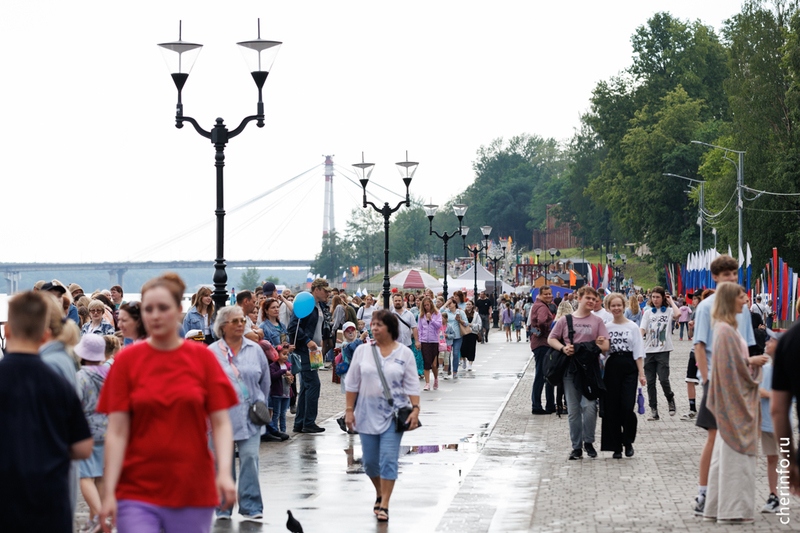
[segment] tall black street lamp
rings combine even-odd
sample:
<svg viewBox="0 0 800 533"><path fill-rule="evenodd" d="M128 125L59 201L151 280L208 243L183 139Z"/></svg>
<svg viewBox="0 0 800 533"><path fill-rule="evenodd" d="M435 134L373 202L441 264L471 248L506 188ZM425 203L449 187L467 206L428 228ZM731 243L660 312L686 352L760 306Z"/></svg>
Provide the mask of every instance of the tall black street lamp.
<svg viewBox="0 0 800 533"><path fill-rule="evenodd" d="M264 106L262 98L262 89L282 42L264 40L260 39L260 20L259 18L257 40L237 42L247 62L258 91L257 114L245 117L236 129L229 131L222 118L217 118L214 127L209 131L203 129L195 119L183 114L182 91L192 67L203 45L182 40L180 23L178 41L159 44L178 92L178 99L176 109L176 128L182 128L184 121L190 123L200 135L210 140L215 148L216 188L216 249L215 270L213 278L215 288L213 298L217 309L224 307L227 301L227 284L226 263L224 257L224 182L223 175L225 147L229 140L242 133L248 123L255 121L259 128L264 126Z"/></svg>
<svg viewBox="0 0 800 533"><path fill-rule="evenodd" d="M492 226L481 226L481 230L483 238L480 244L476 244L470 247L466 246L465 241L468 231L468 227L462 227L462 231L463 249L468 250L474 257L474 264L473 268L474 272L474 303L477 307L477 297L478 293L477 286L477 267L479 263L479 254L484 251L488 251L489 247L489 236L492 230Z"/></svg>
<svg viewBox="0 0 800 533"><path fill-rule="evenodd" d="M533 252L536 257L537 273L540 274L541 272L541 264L539 260L540 255L542 254L543 250L539 248L534 248ZM532 279L532 285L536 283L535 282L533 278Z"/></svg>
<svg viewBox="0 0 800 533"><path fill-rule="evenodd" d="M497 306L497 279L498 263L505 260L507 245L506 241L501 240L500 245L501 251L499 251L493 247L491 252L487 254L488 259L493 263L494 284L493 299L493 305L494 310L492 320L493 318L493 327L498 329L499 310Z"/></svg>
<svg viewBox="0 0 800 533"><path fill-rule="evenodd" d="M458 229L449 234L445 231L442 235L432 229L432 221L438 209L437 205L430 204L423 206L429 221L429 235L435 235L444 242L444 271L443 294L446 303L448 295L447 286L447 251L449 239L457 235L465 235L469 228L462 226L462 220L469 206L462 204L455 204L453 207L454 213L458 219L459 225Z"/></svg>
<svg viewBox="0 0 800 533"><path fill-rule="evenodd" d="M560 257L560 251L555 248L550 248L548 251L551 257L551 268L555 263L555 257ZM547 284L547 273L545 276L545 287Z"/></svg>
<svg viewBox="0 0 800 533"><path fill-rule="evenodd" d="M360 176L359 180L363 189L363 208L370 206L384 217L384 226L385 240L384 257L385 269L383 284L383 293L384 309L390 309L389 252L389 228L391 215L397 211L405 204L409 208L411 204L409 192L409 187L419 163L408 161L408 153L406 150L406 161L396 163L406 188L406 199L400 202L392 209L387 201L382 207L377 207L374 203L367 201L366 188L375 165L371 163L365 163L362 151L362 162L353 165L356 169L357 174Z"/></svg>

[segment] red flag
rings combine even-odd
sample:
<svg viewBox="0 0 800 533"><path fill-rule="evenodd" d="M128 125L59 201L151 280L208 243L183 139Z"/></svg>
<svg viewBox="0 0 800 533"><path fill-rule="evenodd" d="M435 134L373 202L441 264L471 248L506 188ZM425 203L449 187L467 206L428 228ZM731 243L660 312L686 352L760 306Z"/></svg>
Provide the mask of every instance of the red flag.
<svg viewBox="0 0 800 533"><path fill-rule="evenodd" d="M589 264L591 265L592 277L592 285L594 289L596 289L598 284L598 271L595 264Z"/></svg>
<svg viewBox="0 0 800 533"><path fill-rule="evenodd" d="M771 286L772 302L773 302L772 307L773 311L777 311L778 279L778 274L777 270L778 266L778 259L777 248L773 248L772 277L772 288Z"/></svg>
<svg viewBox="0 0 800 533"><path fill-rule="evenodd" d="M681 273L681 266L679 262L676 266L677 288L677 294L681 295L682 293L683 295L683 287Z"/></svg>

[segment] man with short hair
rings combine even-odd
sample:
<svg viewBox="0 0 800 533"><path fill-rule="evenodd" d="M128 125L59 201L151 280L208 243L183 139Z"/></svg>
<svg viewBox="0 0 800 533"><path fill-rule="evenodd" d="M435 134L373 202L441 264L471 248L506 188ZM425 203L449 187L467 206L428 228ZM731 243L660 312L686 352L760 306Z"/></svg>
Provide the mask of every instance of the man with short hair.
<svg viewBox="0 0 800 533"><path fill-rule="evenodd" d="M253 293L248 290L243 290L238 293L236 297L236 305L241 308L245 318L245 327L244 336L250 340L257 342L263 339L264 334L261 328L256 328L249 315L255 308L255 303Z"/></svg>
<svg viewBox="0 0 800 533"><path fill-rule="evenodd" d="M711 294L700 303L695 311L694 345L695 357L703 387L703 397L696 418L696 425L707 430L707 439L701 454L699 473L699 490L694 511L696 515L702 516L704 511L710 465L717 429L716 419L706 406L712 362L713 326L711 316L712 308L716 294ZM716 258L710 265L711 275L715 283L738 281L738 261L725 254ZM738 330L748 346L756 345L751 320L745 305L742 312L736 315Z"/></svg>
<svg viewBox="0 0 800 533"><path fill-rule="evenodd" d="M418 351L421 351L421 345L418 339L418 331L417 322L412 312L404 307L404 300L402 294L395 294L392 299L393 303L393 307L392 311L398 319L399 324L399 335L397 341L411 350L412 342Z"/></svg>
<svg viewBox="0 0 800 533"><path fill-rule="evenodd" d="M480 343L488 342L488 335L490 328L490 317L492 310L492 304L485 291L481 291L476 305L481 321L481 332L479 336Z"/></svg>
<svg viewBox="0 0 800 533"><path fill-rule="evenodd" d="M760 315L763 323L766 324L767 312L767 307L761 303L762 301L762 297L757 295L755 301L750 308L750 312Z"/></svg>
<svg viewBox="0 0 800 533"><path fill-rule="evenodd" d="M535 370L532 394L532 414L548 414L555 411L553 386L545 383L545 362L549 349L548 338L554 316L550 309L549 305L552 300L552 290L550 286L541 287L534 303L530 310L527 325L530 332L530 344L535 360ZM543 388L545 390L546 406L542 408L541 397Z"/></svg>
<svg viewBox="0 0 800 533"><path fill-rule="evenodd" d="M92 455L93 440L75 389L41 360L37 350L50 337L46 326L49 321L48 305L42 293L26 292L13 297L9 302L8 321L5 326L7 354L0 362L0 435L4 436L0 441L0 512L4 531L56 532L65 533L73 531L73 518L69 494L69 480L70 460L85 459Z"/></svg>
<svg viewBox="0 0 800 533"><path fill-rule="evenodd" d="M303 318L298 318L293 311L291 320L286 331L295 346L295 352L300 358L300 366L299 379L300 391L298 396L296 414L293 431L297 433L310 433L314 434L324 432L324 428L317 426L316 421L320 391L320 382L317 369L312 369L310 363L310 352L320 350L323 338L322 331L322 325L324 318L322 307L327 304L329 296L327 279L318 278L312 282L310 291L315 300L313 309L310 314Z"/></svg>

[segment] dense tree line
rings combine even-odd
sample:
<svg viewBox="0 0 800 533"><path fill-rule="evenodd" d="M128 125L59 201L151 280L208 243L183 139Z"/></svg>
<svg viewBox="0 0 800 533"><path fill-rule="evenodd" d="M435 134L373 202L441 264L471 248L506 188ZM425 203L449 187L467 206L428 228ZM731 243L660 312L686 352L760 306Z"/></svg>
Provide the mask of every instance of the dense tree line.
<svg viewBox="0 0 800 533"><path fill-rule="evenodd" d="M751 243L757 266L765 262L776 245L788 262L800 265L800 196L785 195L800 192L800 156L794 124L800 110L800 19L796 0L747 0L739 13L725 21L719 33L700 21L682 21L665 12L656 14L632 34L632 64L617 75L597 83L577 131L566 143L525 133L507 140L497 139L479 149L473 165L475 179L454 199L470 205L467 218L494 226L493 236L515 235L518 244L529 249L533 230L544 228L546 204L557 204L556 213L561 222L575 222L586 247L628 242L647 244L656 264L683 260L699 247L698 192L681 179L664 176L668 173L705 181L705 245L713 246L712 227L717 229L718 250L737 249L738 223L736 193L737 155L691 143L699 141L744 152L743 241ZM382 264L383 222L368 210L354 210L343 239L332 247L328 238L318 259L320 266L333 255L339 258L338 271L353 265ZM392 261L402 262L431 249L441 254L441 241L428 236L427 223L419 201L410 209L403 209L393 219L390 234ZM457 221L452 214L442 214L433 221L436 228L454 230ZM478 227L469 233L469 243L479 237Z"/></svg>

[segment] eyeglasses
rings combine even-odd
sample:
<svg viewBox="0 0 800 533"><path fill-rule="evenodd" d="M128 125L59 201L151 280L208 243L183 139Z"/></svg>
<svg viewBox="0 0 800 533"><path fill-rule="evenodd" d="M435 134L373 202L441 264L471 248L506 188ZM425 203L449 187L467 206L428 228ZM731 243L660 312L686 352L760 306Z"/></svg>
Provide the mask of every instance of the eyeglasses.
<svg viewBox="0 0 800 533"><path fill-rule="evenodd" d="M98 309L92 309L89 311L91 315L92 314L96 313L100 314L104 313L104 310Z"/></svg>
<svg viewBox="0 0 800 533"><path fill-rule="evenodd" d="M240 324L244 324L246 323L246 319L242 318L235 318L230 320L227 322L236 325Z"/></svg>

